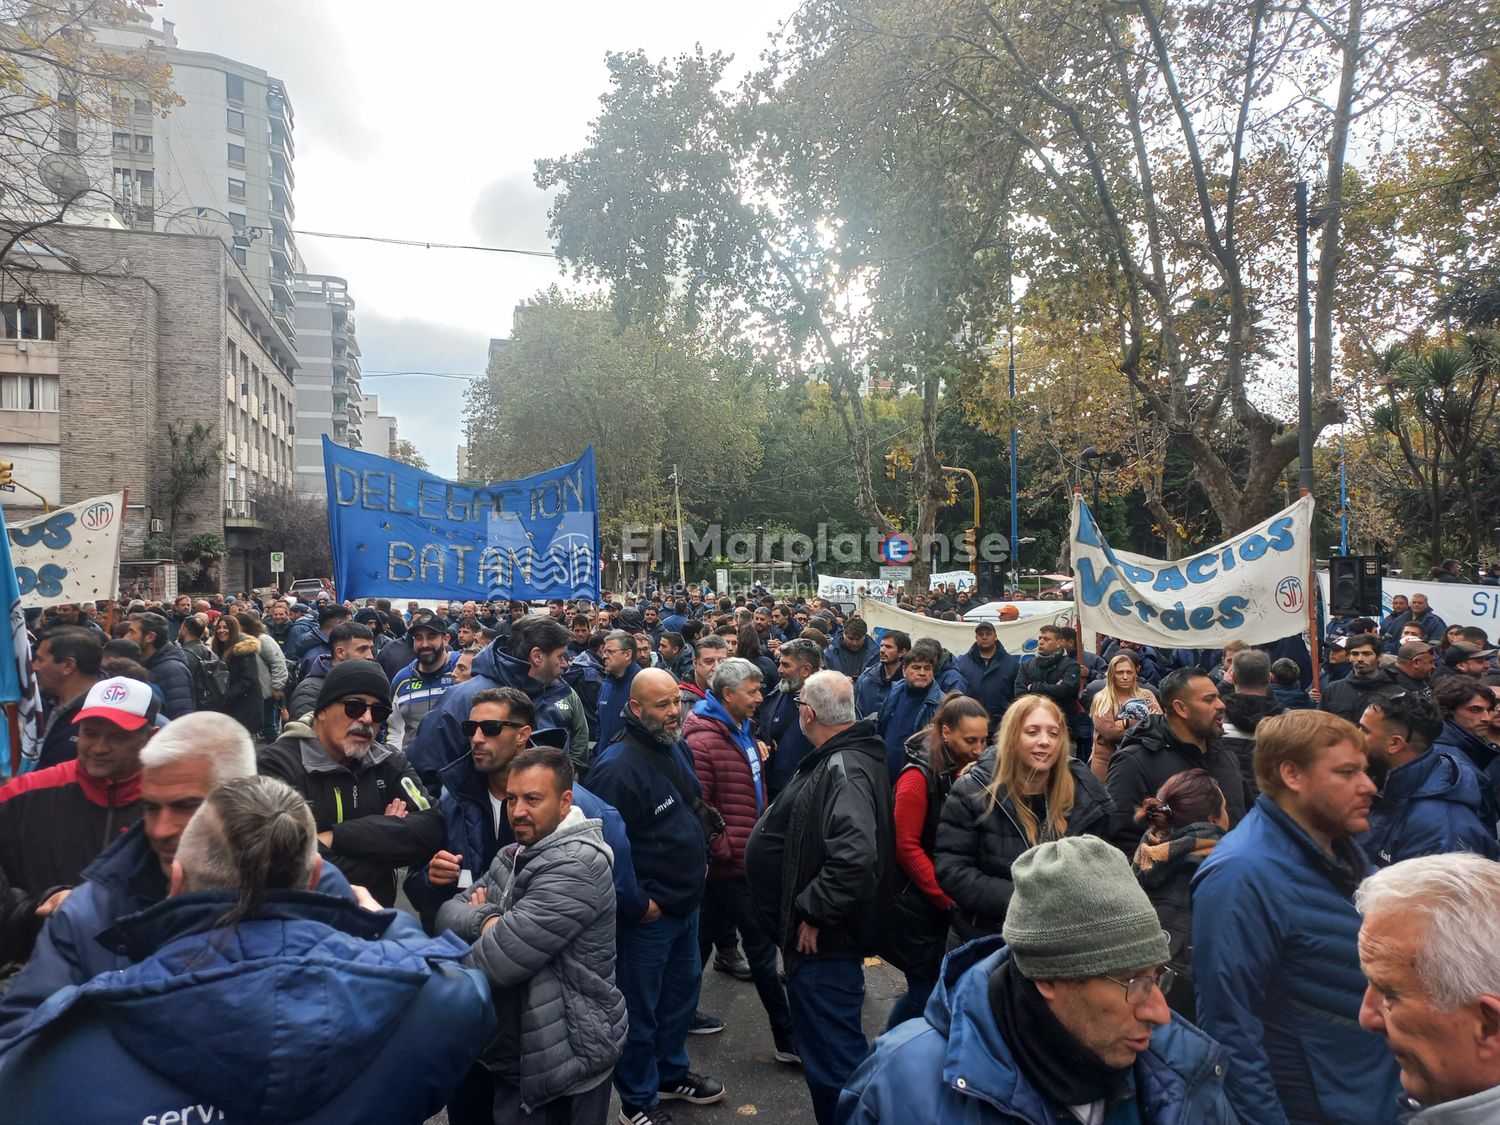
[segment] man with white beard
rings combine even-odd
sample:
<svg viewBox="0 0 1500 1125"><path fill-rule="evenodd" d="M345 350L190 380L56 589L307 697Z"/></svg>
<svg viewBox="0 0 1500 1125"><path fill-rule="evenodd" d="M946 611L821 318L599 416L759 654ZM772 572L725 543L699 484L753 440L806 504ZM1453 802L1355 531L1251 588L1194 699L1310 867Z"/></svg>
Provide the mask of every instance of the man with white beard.
<svg viewBox="0 0 1500 1125"><path fill-rule="evenodd" d="M376 741L376 733L391 715L391 689L383 668L369 660L351 660L330 667L316 701L311 724L289 723L280 738L258 756L258 773L279 778L300 792L311 807L318 831L319 853L343 871L351 884L365 886L384 907L395 905L397 868L423 865L445 842L441 818L416 772L402 752Z"/></svg>

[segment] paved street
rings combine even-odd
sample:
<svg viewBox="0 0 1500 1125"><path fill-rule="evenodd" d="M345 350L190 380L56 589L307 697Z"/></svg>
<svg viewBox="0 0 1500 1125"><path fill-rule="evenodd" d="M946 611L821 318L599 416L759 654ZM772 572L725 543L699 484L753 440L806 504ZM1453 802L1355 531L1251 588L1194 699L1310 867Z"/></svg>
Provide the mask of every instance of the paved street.
<svg viewBox="0 0 1500 1125"><path fill-rule="evenodd" d="M676 1121L725 1125L735 1119L755 1117L798 1125L815 1121L800 1068L773 1062L771 1034L753 985L710 970L705 973L701 1008L725 1020L726 1031L714 1036L689 1036L689 1052L696 1071L714 1076L726 1085L726 1100L714 1106L695 1106L680 1102L667 1104ZM893 1001L905 988L901 973L881 963L866 969L867 995L864 1026L872 1040L882 1029ZM613 1099L609 1121L616 1121L618 1098ZM444 1125L447 1116L441 1114L428 1125Z"/></svg>

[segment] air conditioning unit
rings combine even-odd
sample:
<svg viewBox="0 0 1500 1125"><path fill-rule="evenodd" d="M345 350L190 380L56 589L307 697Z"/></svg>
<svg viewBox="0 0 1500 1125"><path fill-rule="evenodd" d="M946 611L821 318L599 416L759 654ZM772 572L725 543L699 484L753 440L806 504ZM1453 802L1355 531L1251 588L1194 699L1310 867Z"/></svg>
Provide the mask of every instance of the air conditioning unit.
<svg viewBox="0 0 1500 1125"><path fill-rule="evenodd" d="M28 346L24 340L17 343L17 349L19 353L26 353L28 350Z"/></svg>
<svg viewBox="0 0 1500 1125"><path fill-rule="evenodd" d="M159 534L163 532L164 528L163 521L159 518L154 518L150 520L149 527L151 534Z"/></svg>

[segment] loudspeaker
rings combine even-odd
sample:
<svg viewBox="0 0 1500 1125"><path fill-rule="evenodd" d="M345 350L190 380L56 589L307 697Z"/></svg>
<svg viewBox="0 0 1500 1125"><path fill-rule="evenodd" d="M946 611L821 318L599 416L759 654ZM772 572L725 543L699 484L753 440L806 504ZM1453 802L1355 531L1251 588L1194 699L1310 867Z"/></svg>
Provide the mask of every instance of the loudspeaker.
<svg viewBox="0 0 1500 1125"><path fill-rule="evenodd" d="M1329 559L1329 579L1330 595L1328 611L1331 616L1371 616L1378 621L1382 613L1382 584L1380 560L1378 556L1334 556Z"/></svg>

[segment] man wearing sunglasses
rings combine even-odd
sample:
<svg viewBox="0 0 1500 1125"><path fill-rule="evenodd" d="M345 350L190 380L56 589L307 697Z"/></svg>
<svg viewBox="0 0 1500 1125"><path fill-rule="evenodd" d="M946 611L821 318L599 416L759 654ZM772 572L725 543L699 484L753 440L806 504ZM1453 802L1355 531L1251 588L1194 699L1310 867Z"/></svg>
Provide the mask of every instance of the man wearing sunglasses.
<svg viewBox="0 0 1500 1125"><path fill-rule="evenodd" d="M320 855L334 862L353 884L365 886L383 906L394 906L396 895L395 870L424 863L443 845L443 823L418 775L403 753L377 741L377 732L391 714L391 691L385 672L371 660L349 660L331 667L316 698L311 724L291 723L279 740L259 755L258 772L282 779L305 796L316 820Z"/></svg>
<svg viewBox="0 0 1500 1125"><path fill-rule="evenodd" d="M941 982L921 1020L910 1020L882 1036L841 1094L838 1120L854 1125L882 1122L927 1125L961 1121L1193 1122L1217 1125L1234 1120L1225 1097L1222 1048L1169 1009L1162 991L1173 983L1167 938L1151 905L1122 855L1102 840L1084 835L1043 843L1024 854L1012 867L1013 893L1001 937L982 938L949 955Z"/></svg>

